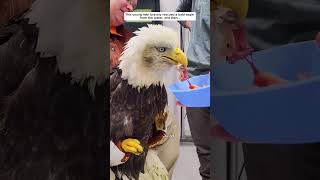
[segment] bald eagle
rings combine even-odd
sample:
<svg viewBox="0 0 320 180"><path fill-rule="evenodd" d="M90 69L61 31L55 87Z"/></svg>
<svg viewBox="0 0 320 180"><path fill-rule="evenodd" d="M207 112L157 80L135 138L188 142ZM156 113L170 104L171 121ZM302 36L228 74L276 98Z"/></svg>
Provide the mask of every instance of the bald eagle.
<svg viewBox="0 0 320 180"><path fill-rule="evenodd" d="M110 78L110 91L111 95L110 102L110 136L112 141L117 142L129 137L134 138L139 140L144 149L144 153L138 156L134 155L130 156L128 161L121 165L113 168L118 180L125 176L131 179L139 179L139 174L143 173L146 156L148 152L148 141L152 135L155 120L164 113L167 105L167 93L165 87L169 82L168 74L173 71L176 71L176 65L180 64L186 66L188 62L186 56L178 47L179 46L176 32L169 28L159 25L150 25L143 27L133 33L136 35L129 40L120 59L120 64L114 73Z"/></svg>
<svg viewBox="0 0 320 180"><path fill-rule="evenodd" d="M0 29L0 180L33 180L37 179L46 180L71 180L106 179L105 145L106 139L105 129L107 120L105 116L107 100L107 86L108 68L106 60L106 21L106 0L36 0L28 11L11 20L8 25Z"/></svg>

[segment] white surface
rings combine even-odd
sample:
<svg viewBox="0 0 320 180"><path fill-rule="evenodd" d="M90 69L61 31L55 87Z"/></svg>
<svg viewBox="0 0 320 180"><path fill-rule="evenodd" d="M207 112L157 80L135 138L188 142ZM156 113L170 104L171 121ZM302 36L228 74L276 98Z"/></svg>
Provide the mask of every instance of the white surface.
<svg viewBox="0 0 320 180"><path fill-rule="evenodd" d="M179 20L180 21L195 21L196 17L196 13L194 12L174 12L170 11L172 12L125 12L125 16L124 17L125 21L132 22L136 22L155 21L175 21L175 22Z"/></svg>
<svg viewBox="0 0 320 180"><path fill-rule="evenodd" d="M178 6L179 2L179 0L160 0L160 11L163 12L175 12ZM176 21L163 21L163 25L169 27L170 27L177 31L178 34L180 34L180 24Z"/></svg>
<svg viewBox="0 0 320 180"><path fill-rule="evenodd" d="M110 142L110 166L113 167L111 166L116 166L123 163L122 161L121 163L122 158L126 155L121 151L120 151L116 145L111 141Z"/></svg>
<svg viewBox="0 0 320 180"><path fill-rule="evenodd" d="M201 180L201 177L199 173L199 168L200 166L198 158L194 144L190 143L182 143L180 147L180 154L177 163L173 172L172 180Z"/></svg>

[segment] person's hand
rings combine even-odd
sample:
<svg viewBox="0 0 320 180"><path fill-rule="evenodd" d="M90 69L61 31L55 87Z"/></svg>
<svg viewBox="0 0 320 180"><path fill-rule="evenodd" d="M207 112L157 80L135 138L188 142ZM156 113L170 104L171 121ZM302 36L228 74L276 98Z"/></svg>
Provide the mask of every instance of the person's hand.
<svg viewBox="0 0 320 180"><path fill-rule="evenodd" d="M179 72L179 79L182 81L184 81L189 78L188 71L186 67L182 66L178 66L177 68Z"/></svg>
<svg viewBox="0 0 320 180"><path fill-rule="evenodd" d="M176 104L177 106L186 107L178 101L176 101Z"/></svg>
<svg viewBox="0 0 320 180"><path fill-rule="evenodd" d="M139 140L135 139L128 138L128 139L123 140L121 143L121 148L123 152L128 153L134 154L138 156L139 155L143 152L143 148L140 144Z"/></svg>
<svg viewBox="0 0 320 180"><path fill-rule="evenodd" d="M191 31L192 24L191 21L185 21L183 24L184 28L190 29L188 30Z"/></svg>

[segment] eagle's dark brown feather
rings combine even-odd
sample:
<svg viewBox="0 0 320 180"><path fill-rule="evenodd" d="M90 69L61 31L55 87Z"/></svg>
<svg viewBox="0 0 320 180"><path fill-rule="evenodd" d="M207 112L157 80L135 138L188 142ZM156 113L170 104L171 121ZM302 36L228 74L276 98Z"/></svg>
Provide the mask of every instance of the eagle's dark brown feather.
<svg viewBox="0 0 320 180"><path fill-rule="evenodd" d="M128 138L135 138L140 141L144 149L144 153L139 156L131 155L127 162L114 168L115 171L119 171L134 179L138 179L139 173L143 172L145 160L148 150L148 140L152 137L153 129L156 117L159 114L163 114L165 107L167 104L167 94L164 86L156 85L151 85L149 88L143 87L139 90L128 84L127 80L121 79L121 70L118 69L111 77L111 82L117 82L116 88L113 88L111 92L110 107L110 130L111 128L110 136L114 142ZM116 86L111 84L111 87Z"/></svg>
<svg viewBox="0 0 320 180"><path fill-rule="evenodd" d="M38 28L34 25L28 24L28 19L21 19L15 23L1 29L0 30L0 112L3 110L2 105L6 97L11 94L16 90L23 79L28 72L36 65L37 59L37 54L35 53L35 49L37 44L38 32Z"/></svg>
<svg viewBox="0 0 320 180"><path fill-rule="evenodd" d="M0 27L2 27L8 24L9 21L13 18L21 15L24 11L28 10L31 6L32 2L36 1L34 0L1 0L0 3Z"/></svg>

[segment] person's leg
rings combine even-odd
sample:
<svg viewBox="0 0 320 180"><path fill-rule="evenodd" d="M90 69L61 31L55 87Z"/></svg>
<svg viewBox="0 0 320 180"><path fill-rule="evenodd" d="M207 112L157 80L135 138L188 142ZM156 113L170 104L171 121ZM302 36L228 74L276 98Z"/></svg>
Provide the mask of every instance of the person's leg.
<svg viewBox="0 0 320 180"><path fill-rule="evenodd" d="M192 138L197 150L198 157L200 162L200 166L199 170L203 180L209 180L210 178L210 155L211 151L210 146L210 138L211 140L210 131L211 125L212 123L210 119L210 109L208 108L187 108L187 116L191 132Z"/></svg>
<svg viewBox="0 0 320 180"><path fill-rule="evenodd" d="M320 179L320 144L298 144L294 145L276 144L243 144L244 156L246 163L246 171L248 180L288 180L295 180L316 179Z"/></svg>

